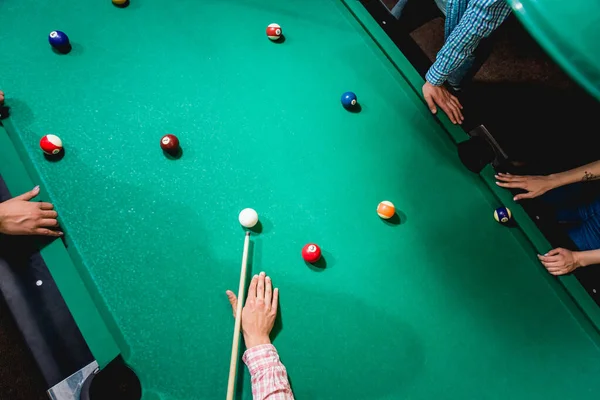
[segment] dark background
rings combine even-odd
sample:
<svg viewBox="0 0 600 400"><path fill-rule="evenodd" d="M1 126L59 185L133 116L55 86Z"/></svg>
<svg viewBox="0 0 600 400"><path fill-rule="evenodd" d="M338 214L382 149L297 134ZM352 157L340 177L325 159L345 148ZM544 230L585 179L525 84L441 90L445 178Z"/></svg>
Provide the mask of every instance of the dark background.
<svg viewBox="0 0 600 400"><path fill-rule="evenodd" d="M37 400L48 399L45 393L46 388L43 380L31 355L28 351L18 330L15 325L3 299L0 302L0 400Z"/></svg>

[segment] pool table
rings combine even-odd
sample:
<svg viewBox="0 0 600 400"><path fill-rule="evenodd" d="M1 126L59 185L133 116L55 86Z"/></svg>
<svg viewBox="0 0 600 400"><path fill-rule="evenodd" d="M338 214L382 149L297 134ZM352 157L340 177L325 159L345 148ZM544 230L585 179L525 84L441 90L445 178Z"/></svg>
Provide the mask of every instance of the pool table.
<svg viewBox="0 0 600 400"><path fill-rule="evenodd" d="M0 172L13 196L41 184L39 199L54 202L65 237L42 248L42 256L101 371L118 357L139 377L143 400L219 399L225 396L234 320L224 290L237 288L245 232L236 219L241 208L256 208L261 220L251 237L250 274L266 271L280 290L280 314L273 337L298 399L577 399L600 396L600 315L597 307L573 277L551 278L535 257L551 247L509 193L494 186L491 166L474 175L460 164L455 145L469 136L442 115L432 117L419 94L423 80L358 0L182 0L175 2L132 0L127 8L116 7L109 1L1 1L0 22L4 36L1 82L11 114L0 133ZM46 158L38 147L44 134L57 134L65 144L62 157ZM54 29L68 33L73 48L65 54L52 50L46 36ZM158 143L167 132L178 136L183 151L176 158L164 154ZM494 221L493 210L502 204L511 207L518 226L506 227ZM323 259L315 265L304 263L300 249L311 241L323 249ZM395 203L398 215L388 222L378 217L376 207L383 199ZM251 399L249 373L240 367L237 389L240 399ZM356 92L360 106L350 112L339 101L346 90ZM264 30L272 21L281 24L285 38L270 42Z"/></svg>

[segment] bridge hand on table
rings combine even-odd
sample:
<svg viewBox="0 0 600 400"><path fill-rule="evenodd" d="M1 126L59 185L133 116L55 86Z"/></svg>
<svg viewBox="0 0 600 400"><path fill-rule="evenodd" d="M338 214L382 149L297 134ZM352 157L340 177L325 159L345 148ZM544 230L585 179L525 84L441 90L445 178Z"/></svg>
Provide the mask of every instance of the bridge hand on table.
<svg viewBox="0 0 600 400"><path fill-rule="evenodd" d="M443 86L435 86L428 82L423 85L422 90L423 96L430 110L434 114L436 114L438 106L445 112L453 124L462 124L464 118L462 112L463 107L459 100L454 96Z"/></svg>
<svg viewBox="0 0 600 400"><path fill-rule="evenodd" d="M273 328L277 314L279 290L276 287L273 291L271 279L263 271L260 274L253 277L249 287L246 302L243 309L241 323L245 344L248 349L259 345L271 343L269 335ZM226 293L233 310L234 318L235 316L238 299L232 291L228 290Z"/></svg>
<svg viewBox="0 0 600 400"><path fill-rule="evenodd" d="M62 232L49 228L54 228L58 227L57 212L53 210L54 206L50 203L44 202L31 202L31 200L39 194L39 188L37 185L34 189L21 195L0 203L0 233L11 235L40 235L57 237L62 236Z"/></svg>

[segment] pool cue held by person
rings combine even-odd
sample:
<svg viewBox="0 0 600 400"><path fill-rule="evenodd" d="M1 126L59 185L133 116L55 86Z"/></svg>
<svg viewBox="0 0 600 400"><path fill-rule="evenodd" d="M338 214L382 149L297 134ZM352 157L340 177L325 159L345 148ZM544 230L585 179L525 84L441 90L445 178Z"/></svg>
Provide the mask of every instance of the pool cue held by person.
<svg viewBox="0 0 600 400"><path fill-rule="evenodd" d="M279 292L277 288L273 289L271 278L263 272L253 277L249 287L246 302L241 313L241 323L244 340L247 349L242 358L249 370L251 377L253 400L293 400L294 396L289 382L286 369L280 360L277 350L271 343L270 337L277 315ZM237 298L231 290L226 292L235 317L239 314L241 299Z"/></svg>

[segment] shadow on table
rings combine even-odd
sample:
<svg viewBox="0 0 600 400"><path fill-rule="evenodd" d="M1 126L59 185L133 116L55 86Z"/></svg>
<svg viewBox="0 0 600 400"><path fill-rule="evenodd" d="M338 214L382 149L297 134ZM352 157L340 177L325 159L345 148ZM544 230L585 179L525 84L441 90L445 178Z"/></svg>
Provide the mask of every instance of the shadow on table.
<svg viewBox="0 0 600 400"><path fill-rule="evenodd" d="M414 389L415 382L419 381L425 362L423 345L413 326L395 314L388 313L385 307L375 307L348 293L336 294L304 286L293 286L288 283L282 296L282 311L286 316L285 333L274 343L280 350L280 355L288 371L291 382L304 382L293 388L298 399L356 399L401 398ZM292 304L286 299L294 299Z"/></svg>

